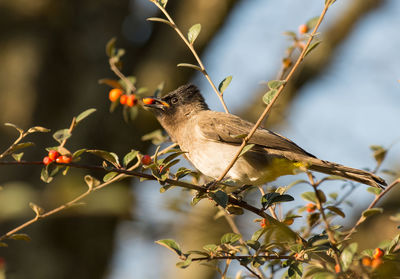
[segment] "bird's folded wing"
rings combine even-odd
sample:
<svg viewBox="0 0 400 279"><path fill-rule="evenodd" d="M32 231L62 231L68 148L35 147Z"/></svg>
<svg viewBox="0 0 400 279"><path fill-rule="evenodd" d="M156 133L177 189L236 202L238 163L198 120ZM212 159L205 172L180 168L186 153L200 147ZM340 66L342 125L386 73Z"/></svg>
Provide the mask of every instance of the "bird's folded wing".
<svg viewBox="0 0 400 279"><path fill-rule="evenodd" d="M238 145L242 143L242 139L249 133L254 125L253 123L246 121L234 115L220 112L210 111L205 111L198 115L198 120L196 118L197 128L204 137L210 140L219 141L231 144ZM282 136L265 129L259 128L252 137L249 142L251 144L256 144L258 147L282 151L287 151L307 156L316 157L301 148L293 142Z"/></svg>

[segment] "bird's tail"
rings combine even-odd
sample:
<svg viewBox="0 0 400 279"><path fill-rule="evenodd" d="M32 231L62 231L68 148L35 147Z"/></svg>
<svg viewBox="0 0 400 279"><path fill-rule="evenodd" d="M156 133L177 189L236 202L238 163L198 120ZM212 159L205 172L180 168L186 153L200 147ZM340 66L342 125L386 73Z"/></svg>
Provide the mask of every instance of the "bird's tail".
<svg viewBox="0 0 400 279"><path fill-rule="evenodd" d="M384 179L370 172L353 168L348 167L338 164L327 161L325 161L315 158L308 158L307 163L308 163L307 168L311 170L323 173L330 175L334 175L358 182L378 188L382 188L387 185Z"/></svg>

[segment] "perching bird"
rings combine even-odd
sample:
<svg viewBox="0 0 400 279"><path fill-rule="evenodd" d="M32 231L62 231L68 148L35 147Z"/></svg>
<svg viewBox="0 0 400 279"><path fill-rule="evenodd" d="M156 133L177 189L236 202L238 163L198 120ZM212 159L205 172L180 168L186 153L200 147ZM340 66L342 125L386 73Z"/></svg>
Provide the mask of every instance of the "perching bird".
<svg viewBox="0 0 400 279"><path fill-rule="evenodd" d="M228 113L213 111L209 109L197 87L193 85L184 85L161 98L144 98L143 103L152 110L160 123L170 136L173 141L177 143L190 161L200 172L209 177L216 179L221 175L233 158L242 142L242 135L247 135L255 124ZM386 182L381 178L370 172L344 166L339 164L321 160L301 148L289 139L263 128L258 128L248 143L255 145L240 157L227 174L228 177L243 184L260 185L274 180L283 175L294 174L299 171L310 170L338 176L372 186L377 187L385 186Z"/></svg>

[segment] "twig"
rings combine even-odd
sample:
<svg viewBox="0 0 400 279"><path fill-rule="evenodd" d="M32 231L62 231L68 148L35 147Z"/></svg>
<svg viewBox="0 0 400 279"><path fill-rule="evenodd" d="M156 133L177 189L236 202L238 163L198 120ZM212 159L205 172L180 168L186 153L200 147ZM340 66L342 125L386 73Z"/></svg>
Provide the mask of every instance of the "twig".
<svg viewBox="0 0 400 279"><path fill-rule="evenodd" d="M311 173L307 171L307 175L310 181L310 183L313 187L317 201L317 207L321 214L322 219L325 225L326 232L327 232L330 243L332 245L334 252L334 258L336 263L340 268L339 272L340 270L341 272L342 268L340 261L340 256L337 247L337 242L334 236L334 234L330 227L330 225L325 214L322 202L317 188L321 181L319 181L315 182L313 177Z"/></svg>
<svg viewBox="0 0 400 279"><path fill-rule="evenodd" d="M199 56L194 48L193 44L188 41L181 31L177 26L169 14L164 7L160 5L157 1L151 0L150 1L152 2L159 8L166 17L170 23L170 25L176 32L184 42L192 53L198 64L200 68L202 73L206 78L217 95L226 113L230 113L223 99L223 94L220 93L211 79L206 70Z"/></svg>
<svg viewBox="0 0 400 279"><path fill-rule="evenodd" d="M5 239L9 237L13 234L25 228L41 219L42 219L59 212L72 206L87 196L92 192L99 190L112 183L124 178L128 176L125 172L130 172L137 168L140 164L140 159L136 164L123 172L119 172L120 174L116 176L112 179L97 186L93 188L89 187L88 190L74 199L47 212L41 214L37 213L35 217L28 221L13 229L0 237L0 241ZM43 162L39 161L34 162L18 161L20 162L15 161L11 162L0 162L0 165L43 165ZM94 166L88 166L84 167L77 164L72 163L70 164L59 164L78 168L93 169L100 169L104 170L104 167ZM176 144L172 144L164 149L157 154L161 155L165 153L169 150L176 146ZM115 169L116 172L120 169Z"/></svg>
<svg viewBox="0 0 400 279"><path fill-rule="evenodd" d="M290 81L294 73L304 58L308 48L316 33L332 1L327 1L321 14L316 25L311 33L309 38L304 48L293 67L282 84L277 91L277 92L259 118L249 133L244 139L240 147L236 153L234 157L225 170L215 182L214 185L216 185L226 176L229 171L233 166L239 157L240 154L249 141L263 121L269 112L273 105L280 95L288 82Z"/></svg>
<svg viewBox="0 0 400 279"><path fill-rule="evenodd" d="M109 64L111 69L119 78L125 82L127 93L131 93L135 91L136 89L136 88L130 80L126 78L127 77L123 74L122 73L116 65L116 61L114 57L111 57L109 60Z"/></svg>
<svg viewBox="0 0 400 279"><path fill-rule="evenodd" d="M400 183L400 178L399 178L395 180L378 195L375 198L366 210L373 208L378 202L381 198L391 190L398 184ZM361 216L357 222L344 239L344 240L348 240L351 236L356 230L356 229L360 224L364 222L366 218L363 216Z"/></svg>

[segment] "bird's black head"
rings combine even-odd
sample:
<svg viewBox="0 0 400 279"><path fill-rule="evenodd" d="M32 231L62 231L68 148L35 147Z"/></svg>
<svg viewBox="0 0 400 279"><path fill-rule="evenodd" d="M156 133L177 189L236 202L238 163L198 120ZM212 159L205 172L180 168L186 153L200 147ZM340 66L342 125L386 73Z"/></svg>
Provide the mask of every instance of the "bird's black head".
<svg viewBox="0 0 400 279"><path fill-rule="evenodd" d="M187 118L193 114L202 110L208 110L208 107L203 98L200 92L196 86L191 84L187 84L182 86L171 92L161 98L144 98L143 101L144 105L152 109L158 118L173 117L177 121L182 120L182 118Z"/></svg>

